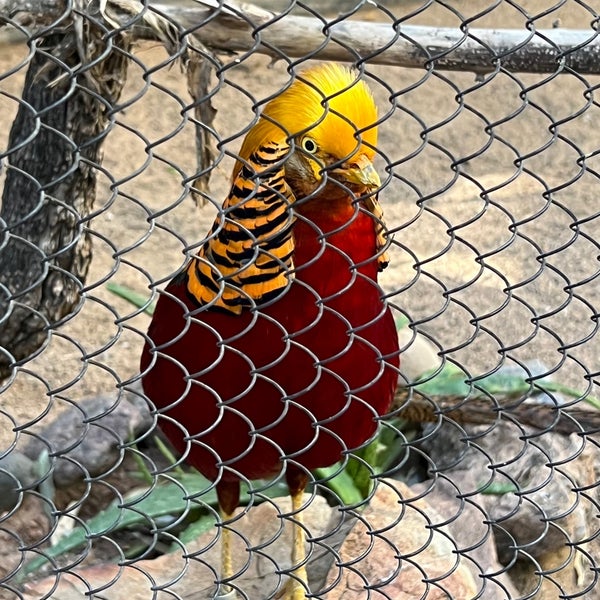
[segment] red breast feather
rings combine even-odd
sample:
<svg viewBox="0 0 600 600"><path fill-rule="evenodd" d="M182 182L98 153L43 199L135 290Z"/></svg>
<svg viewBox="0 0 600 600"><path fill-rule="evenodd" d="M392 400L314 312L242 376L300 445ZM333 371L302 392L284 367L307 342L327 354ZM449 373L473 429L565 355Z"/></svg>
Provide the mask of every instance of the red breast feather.
<svg viewBox="0 0 600 600"><path fill-rule="evenodd" d="M397 382L398 342L392 315L382 301L377 276L375 225L371 216L354 208L346 197L344 211L310 201L298 208L299 216L294 226L296 278L278 299L257 311L244 310L239 316L198 305L187 295L185 277L175 277L158 301L141 362L144 389L164 417L159 424L180 452L187 454L187 460L209 478L233 482L240 475L249 479L270 477L283 470L284 456L308 469L335 463L346 449L356 448L375 433L377 415L383 415L389 408Z"/></svg>

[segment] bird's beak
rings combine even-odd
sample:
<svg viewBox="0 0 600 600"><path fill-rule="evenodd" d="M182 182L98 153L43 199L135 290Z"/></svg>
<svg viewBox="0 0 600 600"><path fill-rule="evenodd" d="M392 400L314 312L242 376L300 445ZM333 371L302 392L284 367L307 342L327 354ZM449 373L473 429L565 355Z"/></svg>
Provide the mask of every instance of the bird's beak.
<svg viewBox="0 0 600 600"><path fill-rule="evenodd" d="M350 184L364 188L368 191L372 191L381 187L381 181L379 176L372 163L364 154L360 154L343 165L339 168L332 171L332 174L336 175L341 182Z"/></svg>

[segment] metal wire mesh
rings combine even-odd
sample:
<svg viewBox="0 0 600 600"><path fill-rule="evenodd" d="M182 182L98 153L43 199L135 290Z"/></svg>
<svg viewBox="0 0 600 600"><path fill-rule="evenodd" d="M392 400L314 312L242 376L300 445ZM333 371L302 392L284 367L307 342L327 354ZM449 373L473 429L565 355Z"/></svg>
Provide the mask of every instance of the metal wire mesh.
<svg viewBox="0 0 600 600"><path fill-rule="evenodd" d="M289 550L299 513L286 496L285 468L261 481L243 477L242 506L227 519L218 508L214 481L202 477L187 465L192 440L182 454L171 449L158 426L186 427L152 405L140 386L139 362L155 299L191 256L198 255L229 191L231 173L242 141L268 102L282 93L306 66L324 58L352 63L371 89L379 110L375 166L382 179L379 195L387 223L390 265L378 279L399 328L400 370L393 405L380 421L378 436L343 454L341 462L314 470L302 501L310 598L537 599L598 597L598 433L600 213L597 206L598 8L579 0L354 2L265 3L266 8L220 3L53 2L0 3L0 19L14 34L0 52L1 154L3 193L0 227L0 421L0 598L231 598L235 593L222 586L221 540L230 531L234 572L227 582L239 598L286 598L286 582L299 576Z"/></svg>

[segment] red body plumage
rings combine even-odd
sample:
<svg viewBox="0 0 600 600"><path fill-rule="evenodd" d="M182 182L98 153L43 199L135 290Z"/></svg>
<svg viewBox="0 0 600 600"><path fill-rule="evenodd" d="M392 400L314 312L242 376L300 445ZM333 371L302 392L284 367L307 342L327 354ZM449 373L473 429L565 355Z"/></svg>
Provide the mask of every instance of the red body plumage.
<svg viewBox="0 0 600 600"><path fill-rule="evenodd" d="M381 291L377 284L376 238L373 218L345 197L336 201L341 206L324 205L317 199L303 205L294 228L296 277L285 294L258 312L245 311L238 316L199 307L188 297L184 281L172 280L158 302L143 355L144 388L161 412L184 427L163 419L160 425L179 451L186 452L187 432L192 440L187 460L212 480L237 481L236 470L248 479L269 477L283 469L283 454L308 469L335 463L345 449L357 447L375 432L377 416L388 410L397 383L398 343L392 315L381 299ZM152 346L159 350L153 363Z"/></svg>

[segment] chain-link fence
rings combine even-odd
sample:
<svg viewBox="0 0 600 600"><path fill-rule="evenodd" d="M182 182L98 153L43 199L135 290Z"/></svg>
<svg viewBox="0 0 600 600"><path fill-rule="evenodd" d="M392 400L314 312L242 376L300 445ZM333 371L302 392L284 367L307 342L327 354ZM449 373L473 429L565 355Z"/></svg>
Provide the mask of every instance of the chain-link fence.
<svg viewBox="0 0 600 600"><path fill-rule="evenodd" d="M600 48L598 6L576 0L410 0L394 2L262 2L261 6L214 2L2 0L0 70L2 201L0 217L0 598L141 598L503 599L600 598L598 515L600 220L597 197ZM355 71L320 66L323 61L352 65Z"/></svg>

